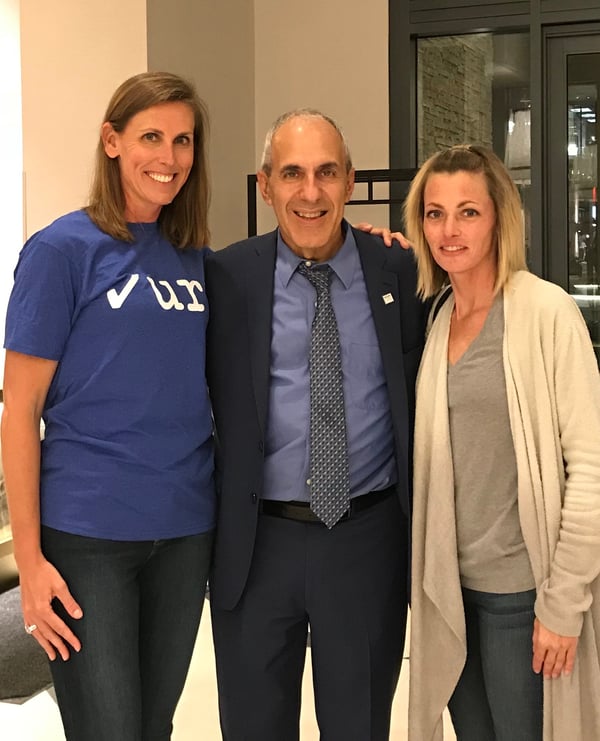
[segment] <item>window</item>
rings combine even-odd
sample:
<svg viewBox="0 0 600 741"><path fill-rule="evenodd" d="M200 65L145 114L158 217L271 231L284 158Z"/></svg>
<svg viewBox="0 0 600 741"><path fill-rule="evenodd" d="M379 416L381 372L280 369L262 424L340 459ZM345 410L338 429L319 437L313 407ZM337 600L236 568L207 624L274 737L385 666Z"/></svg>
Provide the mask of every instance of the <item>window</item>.
<svg viewBox="0 0 600 741"><path fill-rule="evenodd" d="M442 148L462 143L477 143L490 146L505 163L520 190L524 206L527 240L529 232L528 199L531 176L529 60L529 33L498 34L486 33L459 35L417 39L417 147L418 163L422 164L429 156Z"/></svg>

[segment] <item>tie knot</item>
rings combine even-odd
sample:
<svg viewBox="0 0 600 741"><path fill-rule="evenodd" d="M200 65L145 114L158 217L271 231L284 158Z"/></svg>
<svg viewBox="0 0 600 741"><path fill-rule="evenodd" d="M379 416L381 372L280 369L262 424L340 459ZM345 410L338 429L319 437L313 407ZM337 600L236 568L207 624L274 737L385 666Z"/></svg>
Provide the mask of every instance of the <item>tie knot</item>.
<svg viewBox="0 0 600 741"><path fill-rule="evenodd" d="M331 282L332 272L332 268L327 264L318 264L302 262L298 266L298 272L306 278L315 288L319 293L323 291L328 291Z"/></svg>

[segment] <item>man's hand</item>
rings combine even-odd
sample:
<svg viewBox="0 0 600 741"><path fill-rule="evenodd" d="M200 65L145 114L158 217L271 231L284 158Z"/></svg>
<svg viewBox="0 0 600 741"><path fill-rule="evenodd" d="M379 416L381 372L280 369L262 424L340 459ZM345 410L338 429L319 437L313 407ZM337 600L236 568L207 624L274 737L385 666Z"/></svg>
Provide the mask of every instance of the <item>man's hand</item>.
<svg viewBox="0 0 600 741"><path fill-rule="evenodd" d="M353 226L359 230L378 236L382 237L384 242L387 247L391 247L395 239L404 249L409 249L411 246L409 242L401 232L391 232L389 228L375 227L371 224L366 222L361 222Z"/></svg>
<svg viewBox="0 0 600 741"><path fill-rule="evenodd" d="M567 677L572 673L575 661L578 642L578 638L562 636L549 630L536 618L534 622L533 639L533 671L537 674L543 672L544 679L557 678L563 674Z"/></svg>

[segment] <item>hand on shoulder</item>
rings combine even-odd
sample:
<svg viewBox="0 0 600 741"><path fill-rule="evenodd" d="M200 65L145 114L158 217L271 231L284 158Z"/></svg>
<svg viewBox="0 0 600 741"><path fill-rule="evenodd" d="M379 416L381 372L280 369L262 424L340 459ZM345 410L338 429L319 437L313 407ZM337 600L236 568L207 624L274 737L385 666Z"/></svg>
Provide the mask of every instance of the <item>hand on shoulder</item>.
<svg viewBox="0 0 600 741"><path fill-rule="evenodd" d="M375 236L379 236L383 239L384 243L387 247L391 247L395 241L404 249L408 249L412 246L405 236L400 231L391 232L389 228L383 227L376 227L367 222L360 222L354 226L355 228Z"/></svg>

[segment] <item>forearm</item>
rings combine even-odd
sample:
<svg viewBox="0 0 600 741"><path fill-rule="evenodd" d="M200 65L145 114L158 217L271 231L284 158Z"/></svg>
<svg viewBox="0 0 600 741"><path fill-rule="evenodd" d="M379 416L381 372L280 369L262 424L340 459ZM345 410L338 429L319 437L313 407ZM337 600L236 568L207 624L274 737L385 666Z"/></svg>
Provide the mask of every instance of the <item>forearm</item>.
<svg viewBox="0 0 600 741"><path fill-rule="evenodd" d="M40 474L40 418L34 406L29 409L15 408L7 401L2 416L2 457L14 548L15 559L20 570L24 570L38 562L41 557L40 538L40 500L39 496Z"/></svg>

